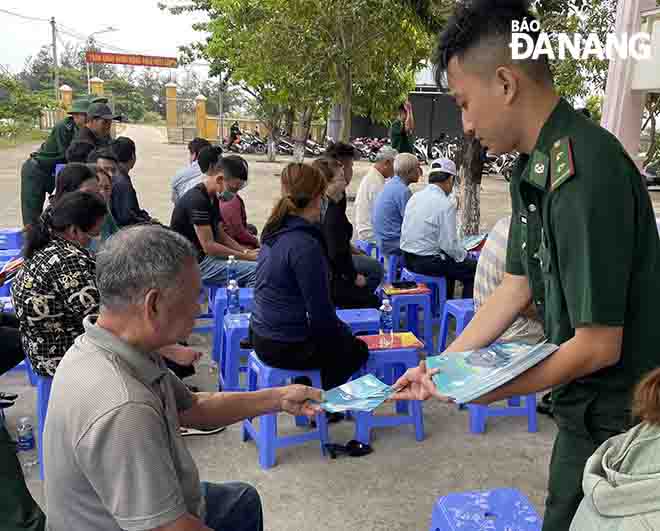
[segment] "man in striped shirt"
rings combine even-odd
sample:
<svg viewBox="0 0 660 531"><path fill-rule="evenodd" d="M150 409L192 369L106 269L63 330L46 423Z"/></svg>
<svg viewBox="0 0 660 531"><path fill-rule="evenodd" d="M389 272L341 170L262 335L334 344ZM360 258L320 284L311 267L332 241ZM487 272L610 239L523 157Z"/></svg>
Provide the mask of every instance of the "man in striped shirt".
<svg viewBox="0 0 660 531"><path fill-rule="evenodd" d="M489 233L487 241L481 252L475 275L473 293L475 308L475 313L502 281L505 272L506 252L511 215L499 220ZM532 344L538 342L544 335L542 323L535 316L533 304L500 336L499 341L521 341Z"/></svg>

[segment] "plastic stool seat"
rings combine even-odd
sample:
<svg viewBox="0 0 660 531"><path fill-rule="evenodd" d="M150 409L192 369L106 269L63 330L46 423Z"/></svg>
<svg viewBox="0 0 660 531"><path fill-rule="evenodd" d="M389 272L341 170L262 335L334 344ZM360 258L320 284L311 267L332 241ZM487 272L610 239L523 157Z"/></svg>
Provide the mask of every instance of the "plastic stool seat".
<svg viewBox="0 0 660 531"><path fill-rule="evenodd" d="M219 364L219 368L218 372L220 388L224 391L244 391L247 389L240 386L240 371L246 372L247 367L241 367L240 361L242 356L249 356L250 350L241 349L240 342L248 337L249 333L249 314L236 314L234 315L226 314L223 320L223 344L221 360L216 360Z"/></svg>
<svg viewBox="0 0 660 531"><path fill-rule="evenodd" d="M415 429L415 436L417 441L422 441L424 437L423 413L421 401L395 401L395 409L398 414L393 416L376 415L372 412L355 411L355 439L367 445L370 441L372 429L382 427L391 427L405 425L413 425ZM419 363L418 348L400 348L402 349L371 350L365 368L362 372L373 374L382 379L387 385L392 385L407 369L417 367Z"/></svg>
<svg viewBox="0 0 660 531"><path fill-rule="evenodd" d="M541 531L542 525L542 519L526 496L514 489L503 488L479 492L454 493L441 497L436 501L433 511L430 531L452 531L456 530L467 531Z"/></svg>
<svg viewBox="0 0 660 531"><path fill-rule="evenodd" d="M222 359L222 353L224 345L224 318L227 308L227 291L226 287L216 287L213 303L214 327L213 345L212 347L211 358L217 362ZM239 288L239 304L241 308L241 313L249 313L253 311L254 307L254 288Z"/></svg>
<svg viewBox="0 0 660 531"><path fill-rule="evenodd" d="M257 446L259 454L259 462L262 468L266 469L275 465L277 449L304 443L311 440L316 440L320 441L321 454L325 455L324 445L329 442L327 421L324 411L316 415L317 428L300 434L285 436L277 436L277 414L268 414L260 416L258 429L255 425L252 418L244 420L242 429L243 441L254 440ZM260 389L276 387L283 385L291 379L301 377L306 377L310 379L313 387L321 388L321 378L319 370L288 370L271 367L262 362L254 351L248 356L248 391L254 391Z"/></svg>
<svg viewBox="0 0 660 531"><path fill-rule="evenodd" d="M375 250L375 258L382 262L382 256L378 247L376 243L371 241L363 240L356 240L354 243L357 248L365 253L367 256L372 257Z"/></svg>
<svg viewBox="0 0 660 531"><path fill-rule="evenodd" d="M379 310L372 308L367 309L342 309L336 311L338 318L350 326L354 335L370 333L378 333L380 325L380 314Z"/></svg>

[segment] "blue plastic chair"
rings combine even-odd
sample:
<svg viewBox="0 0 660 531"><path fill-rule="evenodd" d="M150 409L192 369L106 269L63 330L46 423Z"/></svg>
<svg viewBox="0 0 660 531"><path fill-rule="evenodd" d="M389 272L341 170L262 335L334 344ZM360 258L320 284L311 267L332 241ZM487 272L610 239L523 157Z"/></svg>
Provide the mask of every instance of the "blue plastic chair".
<svg viewBox="0 0 660 531"><path fill-rule="evenodd" d="M49 400L53 378L44 376L36 375L37 385L37 414L39 435L38 446L38 452L40 472L40 476L43 481L45 476L43 455L44 439L43 437Z"/></svg>
<svg viewBox="0 0 660 531"><path fill-rule="evenodd" d="M418 312L421 307L423 312L424 332L423 339L427 353L430 354L434 352L433 333L431 302L431 293L421 294L399 294L390 296L382 293L382 298L387 298L391 301L393 322L395 331L409 331L414 333L417 337L422 337L419 332L418 317ZM406 310L407 319L405 329L401 325L402 310Z"/></svg>
<svg viewBox="0 0 660 531"><path fill-rule="evenodd" d="M538 431L538 427L536 405L536 393L520 396L510 398L507 402L507 406L503 407L488 406L472 404L468 404L470 418L469 423L471 433L478 434L484 433L486 429L486 425L488 417L507 416L520 416L527 417L528 423L528 432L535 433ZM521 398L524 398L524 404L521 405Z"/></svg>
<svg viewBox="0 0 660 531"><path fill-rule="evenodd" d="M213 346L211 355L212 359L218 362L222 359L222 354L225 340L223 331L224 329L224 318L227 308L227 291L225 287L217 287L213 303L214 327ZM239 293L239 302L241 309L241 313L249 313L253 311L254 307L254 288L240 288Z"/></svg>
<svg viewBox="0 0 660 531"><path fill-rule="evenodd" d="M245 349L241 349L240 342L248 337L249 333L249 314L238 314L232 315L226 314L223 320L223 334L224 336L222 353L218 371L220 387L223 391L244 391L247 389L240 385L240 372L247 372L247 365L241 366L241 358L249 356L250 351Z"/></svg>
<svg viewBox="0 0 660 531"><path fill-rule="evenodd" d="M201 314L196 318L199 320L210 320L214 319L213 309L216 290L218 289L217 286L207 285L203 285L200 295L199 301L200 305L207 304L207 312ZM215 328L215 323L211 323L209 324L200 325L194 327L193 332L198 333L205 333L212 332Z"/></svg>
<svg viewBox="0 0 660 531"><path fill-rule="evenodd" d="M441 322L439 348L441 352L445 350L447 341L448 331L448 325L449 317L452 316L456 319L456 337L458 337L469 323L474 316L474 299L449 299L445 304Z"/></svg>
<svg viewBox="0 0 660 531"><path fill-rule="evenodd" d="M436 502L433 510L430 531L486 531L541 531L543 521L527 497L515 489L503 488L479 492L453 493L439 498Z"/></svg>
<svg viewBox="0 0 660 531"><path fill-rule="evenodd" d="M277 436L277 413L260 415L258 429L253 418L243 420L243 441L254 440L258 448L260 465L264 470L273 467L276 462L276 449L302 444L311 440L316 440L320 441L321 454L325 455L324 445L329 442L327 421L324 411L316 415L317 428L300 434L285 436ZM251 352L248 359L248 391L254 391L260 389L276 387L284 385L293 378L306 377L310 379L314 387L321 388L321 382L320 371L316 370L304 371L279 369L271 367L262 362L255 352Z"/></svg>
<svg viewBox="0 0 660 531"><path fill-rule="evenodd" d="M348 325L349 325L354 335L361 335L371 333L378 333L380 325L380 312L376 309L371 308L369 309L341 309L336 311L338 318Z"/></svg>
<svg viewBox="0 0 660 531"><path fill-rule="evenodd" d="M419 274L403 268L401 276L402 280L409 280L424 284L431 289L432 295L432 302L433 324L440 323L442 319L445 304L447 300L447 282L445 277L437 277Z"/></svg>
<svg viewBox="0 0 660 531"><path fill-rule="evenodd" d="M5 228L0 230L0 249L4 250L19 249L19 254L23 244L23 232L21 228Z"/></svg>
<svg viewBox="0 0 660 531"><path fill-rule="evenodd" d="M422 404L420 401L398 401L394 403L397 415L391 416L376 415L372 412L355 411L355 439L366 444L370 443L372 429L382 427L392 427L404 425L414 425L416 441L424 440L424 430ZM419 363L418 348L399 348L401 349L371 350L366 366L362 373L371 373L382 379L387 385L392 385L407 369L417 367Z"/></svg>

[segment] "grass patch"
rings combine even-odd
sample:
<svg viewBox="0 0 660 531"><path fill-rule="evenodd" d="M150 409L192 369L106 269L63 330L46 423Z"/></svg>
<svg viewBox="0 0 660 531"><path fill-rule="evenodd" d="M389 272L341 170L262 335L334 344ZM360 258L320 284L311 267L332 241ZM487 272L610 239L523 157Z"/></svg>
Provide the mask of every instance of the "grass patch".
<svg viewBox="0 0 660 531"><path fill-rule="evenodd" d="M15 147L21 144L39 142L45 140L50 132L37 129L32 129L30 130L21 132L16 136L11 138L5 137L0 137L0 149L7 149Z"/></svg>

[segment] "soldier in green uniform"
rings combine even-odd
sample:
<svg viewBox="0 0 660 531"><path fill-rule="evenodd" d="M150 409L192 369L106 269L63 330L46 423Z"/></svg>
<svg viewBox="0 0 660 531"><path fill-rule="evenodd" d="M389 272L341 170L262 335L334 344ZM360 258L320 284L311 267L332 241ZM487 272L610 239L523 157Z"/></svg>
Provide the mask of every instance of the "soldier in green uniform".
<svg viewBox="0 0 660 531"><path fill-rule="evenodd" d="M399 106L399 118L392 123L391 132L391 146L400 153L414 153L414 133L415 123L411 102L407 101Z"/></svg>
<svg viewBox="0 0 660 531"><path fill-rule="evenodd" d="M78 99L73 101L69 116L55 125L48 137L39 150L31 154L27 161L22 165L21 174L21 207L24 227L32 224L41 214L46 195L54 189L55 180L54 171L57 164L65 162L65 152L71 143L78 128L83 126L85 122L87 109L89 104L87 99Z"/></svg>
<svg viewBox="0 0 660 531"><path fill-rule="evenodd" d="M494 153L521 152L511 180L512 216L504 280L446 352L450 353L478 348L491 344L532 301L543 318L546 337L561 347L545 361L479 400L483 404L552 388L553 410L558 430L551 461L543 531L567 531L583 495L581 485L584 464L601 443L629 428L632 389L644 374L660 365L660 328L655 317L660 296L660 243L651 202L637 167L614 136L578 112L556 94L546 58L512 61L510 45L512 21L534 20L523 4L485 0L460 5L441 36L436 56L439 79L445 76L451 91L461 109L465 131L473 134ZM397 398L425 399L438 393L423 364L407 373L394 385L403 389ZM525 32L536 42L539 33Z"/></svg>
<svg viewBox="0 0 660 531"><path fill-rule="evenodd" d="M90 100L86 98L80 98L73 101L68 117L56 124L47 138L38 151L32 153L22 166L21 173L21 208L24 227L31 224L40 216L47 195L53 191L55 184L55 166L66 162L65 153L80 128L85 125ZM99 103L107 102L106 98L96 98L91 101Z"/></svg>
<svg viewBox="0 0 660 531"><path fill-rule="evenodd" d="M110 133L113 120L121 120L121 116L114 114L109 106L104 102L97 102L90 104L88 109L86 123L79 130L75 138L76 141L85 142L92 144L97 148L109 145L112 139Z"/></svg>

